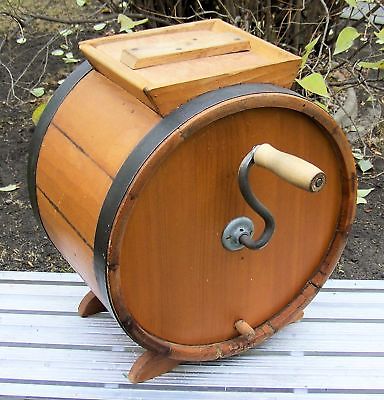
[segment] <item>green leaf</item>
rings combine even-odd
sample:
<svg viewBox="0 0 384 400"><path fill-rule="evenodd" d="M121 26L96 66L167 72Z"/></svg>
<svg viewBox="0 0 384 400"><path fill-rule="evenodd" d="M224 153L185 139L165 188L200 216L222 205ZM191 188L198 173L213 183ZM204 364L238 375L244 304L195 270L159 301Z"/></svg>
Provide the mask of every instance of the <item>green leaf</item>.
<svg viewBox="0 0 384 400"><path fill-rule="evenodd" d="M357 162L359 163L357 163L360 169L363 173L373 168L373 167L372 163L368 160L364 159L362 159Z"/></svg>
<svg viewBox="0 0 384 400"><path fill-rule="evenodd" d="M367 200L364 198L357 196L356 200L356 204L367 204Z"/></svg>
<svg viewBox="0 0 384 400"><path fill-rule="evenodd" d="M74 32L70 29L64 29L60 31L59 30L59 34L63 36L64 37L65 37L73 33Z"/></svg>
<svg viewBox="0 0 384 400"><path fill-rule="evenodd" d="M35 88L31 90L30 89L30 93L34 96L38 98L44 95L45 91L44 88L40 87L36 88Z"/></svg>
<svg viewBox="0 0 384 400"><path fill-rule="evenodd" d="M357 1L355 0L345 0L348 5L352 7L357 7Z"/></svg>
<svg viewBox="0 0 384 400"><path fill-rule="evenodd" d="M357 190L357 194L359 197L363 197L363 198L365 197L374 190L374 188L371 188L367 189L359 189Z"/></svg>
<svg viewBox="0 0 384 400"><path fill-rule="evenodd" d="M326 111L328 111L328 107L327 105L322 103L318 101L314 101L314 103Z"/></svg>
<svg viewBox="0 0 384 400"><path fill-rule="evenodd" d="M319 40L320 36L318 36L318 37L314 39L305 46L305 51L303 55L302 56L301 69L304 67L310 54Z"/></svg>
<svg viewBox="0 0 384 400"><path fill-rule="evenodd" d="M368 189L358 189L357 191L357 195L356 204L367 204L367 200L364 198L375 189L374 188L370 188Z"/></svg>
<svg viewBox="0 0 384 400"><path fill-rule="evenodd" d="M360 149L354 149L352 152L353 155L356 160L360 160L364 157Z"/></svg>
<svg viewBox="0 0 384 400"><path fill-rule="evenodd" d="M64 53L65 52L61 49L56 49L52 51L51 54L51 55L56 56L62 56Z"/></svg>
<svg viewBox="0 0 384 400"><path fill-rule="evenodd" d="M76 0L76 2L79 7L83 7L87 2L87 0Z"/></svg>
<svg viewBox="0 0 384 400"><path fill-rule="evenodd" d="M18 184L11 184L9 185L8 185L4 187L0 187L0 192L8 192L16 190L21 186Z"/></svg>
<svg viewBox="0 0 384 400"><path fill-rule="evenodd" d="M105 28L106 24L107 23L101 23L94 25L93 28L95 31L99 31Z"/></svg>
<svg viewBox="0 0 384 400"><path fill-rule="evenodd" d="M360 36L359 32L353 27L345 27L339 34L336 43L335 49L333 54L335 55L343 52L347 50L352 46L355 39Z"/></svg>
<svg viewBox="0 0 384 400"><path fill-rule="evenodd" d="M325 81L323 77L320 73L313 73L301 79L296 79L296 82L306 90L312 93L318 94L318 95L329 98L330 97L328 91Z"/></svg>
<svg viewBox="0 0 384 400"><path fill-rule="evenodd" d="M22 37L19 38L15 41L19 44L24 44L26 42L26 38L22 36Z"/></svg>
<svg viewBox="0 0 384 400"><path fill-rule="evenodd" d="M378 40L375 42L379 44L384 44L384 28L382 28L379 32L375 32L373 33L377 36Z"/></svg>
<svg viewBox="0 0 384 400"><path fill-rule="evenodd" d="M64 79L62 79L57 82L60 86L65 80L66 79Z"/></svg>
<svg viewBox="0 0 384 400"><path fill-rule="evenodd" d="M127 32L127 33L131 32L134 27L145 23L149 20L147 19L143 19L138 21L134 21L130 18L123 14L119 14L117 20L120 25L120 32Z"/></svg>
<svg viewBox="0 0 384 400"><path fill-rule="evenodd" d="M62 59L66 64L73 63L77 63L81 61L81 59L74 58L73 53L68 51Z"/></svg>
<svg viewBox="0 0 384 400"><path fill-rule="evenodd" d="M384 69L384 60L378 60L380 61L372 62L359 62L358 65L359 66L363 68L372 69L376 70L379 69Z"/></svg>
<svg viewBox="0 0 384 400"><path fill-rule="evenodd" d="M81 59L79 59L71 57L65 57L61 59L65 62L64 63L68 64L73 63L77 63L81 61Z"/></svg>
<svg viewBox="0 0 384 400"><path fill-rule="evenodd" d="M33 111L32 115L32 119L33 123L35 126L37 125L40 118L46 106L46 103L42 103Z"/></svg>

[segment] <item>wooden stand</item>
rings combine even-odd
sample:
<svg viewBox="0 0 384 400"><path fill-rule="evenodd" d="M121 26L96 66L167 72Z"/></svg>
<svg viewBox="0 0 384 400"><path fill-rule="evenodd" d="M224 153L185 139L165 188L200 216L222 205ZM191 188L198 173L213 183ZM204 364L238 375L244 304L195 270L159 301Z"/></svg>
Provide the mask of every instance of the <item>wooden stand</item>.
<svg viewBox="0 0 384 400"><path fill-rule="evenodd" d="M163 355L146 350L136 361L131 368L131 369L128 375L129 380L133 383L138 383L143 382L170 371L175 367L183 361L171 359Z"/></svg>
<svg viewBox="0 0 384 400"><path fill-rule="evenodd" d="M87 317L95 314L100 312L107 311L105 307L97 297L96 297L92 291L89 291L84 297L80 303L78 307L78 314L82 317Z"/></svg>
<svg viewBox="0 0 384 400"><path fill-rule="evenodd" d="M135 361L128 375L129 380L133 383L140 383L161 375L171 370L182 362L181 360L177 360L171 359L163 355L147 350ZM237 320L234 325L237 331L242 335L252 336L256 334L254 330L245 320ZM292 319L289 323L294 323L300 321L304 315L304 311L299 311Z"/></svg>
<svg viewBox="0 0 384 400"><path fill-rule="evenodd" d="M175 360L161 354L147 350L134 362L128 375L129 380L133 383L140 383L161 375L170 371L184 361L180 360ZM89 291L84 297L80 303L78 308L78 312L81 317L87 317L107 310L100 300L96 297L92 291ZM237 331L242 335L246 335L251 336L255 334L254 330L245 320L237 320L234 325ZM289 323L294 323L299 321L304 317L304 312L300 310L292 319Z"/></svg>

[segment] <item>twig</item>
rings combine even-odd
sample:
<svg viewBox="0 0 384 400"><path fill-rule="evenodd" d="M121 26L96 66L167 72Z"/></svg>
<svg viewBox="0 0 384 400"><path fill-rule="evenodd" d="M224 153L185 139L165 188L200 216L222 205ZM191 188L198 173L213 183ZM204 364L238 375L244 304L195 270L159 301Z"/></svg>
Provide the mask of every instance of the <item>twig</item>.
<svg viewBox="0 0 384 400"><path fill-rule="evenodd" d="M14 90L15 82L12 74L9 68L0 60L0 65L2 65L9 75L10 79L10 91L11 91L13 96L18 100L21 101L16 95ZM8 103L8 96L7 98L7 105Z"/></svg>
<svg viewBox="0 0 384 400"><path fill-rule="evenodd" d="M361 180L368 179L375 179L379 177L384 174L384 171L381 172L375 175L364 176L364 175L358 178ZM382 158L381 156L380 158Z"/></svg>
<svg viewBox="0 0 384 400"><path fill-rule="evenodd" d="M368 13L364 13L363 9L360 9L358 5L358 2L356 2L357 4L357 9L363 16L360 20L355 22L353 25L354 27L358 25L358 22L362 22L360 21L365 18L376 30L376 31L380 31L380 29L369 17L379 9L383 5L378 4L371 10L368 11Z"/></svg>
<svg viewBox="0 0 384 400"><path fill-rule="evenodd" d="M361 80L360 80L357 78L353 80L344 81L330 82L329 85L330 86L340 87L350 85L357 85L361 84L365 81L366 82L377 82L377 79L369 79L365 78Z"/></svg>
<svg viewBox="0 0 384 400"><path fill-rule="evenodd" d="M118 14L111 14L105 17L94 19L79 19L69 20L48 16L31 13L24 14L33 18L47 21L55 23L67 24L71 25L80 24L85 24L89 23L96 24L101 22L110 21L114 20ZM132 18L147 18L148 16L144 14L134 13L126 13L124 14ZM164 25L171 25L168 22L154 16L150 16L151 19Z"/></svg>
<svg viewBox="0 0 384 400"><path fill-rule="evenodd" d="M187 21L195 19L197 17L203 17L214 16L220 18L225 18L228 16L227 15L220 13L216 11L205 11L202 7L199 1L197 1L199 7L204 11L198 12L193 9L194 13L192 16L184 17L179 16L177 17L169 15L162 14L148 9L144 9L134 4L132 4L133 7L138 10L151 15L152 16L148 18L156 19L155 18L154 16L165 18L179 22L182 21Z"/></svg>
<svg viewBox="0 0 384 400"><path fill-rule="evenodd" d="M58 37L58 34L54 35L53 35L47 43L41 48L37 51L30 61L26 66L16 80L14 80L14 85L16 85L19 81L25 74L36 59L44 49L48 48L51 43L55 41ZM7 101L9 101L10 93L11 92L8 92Z"/></svg>
<svg viewBox="0 0 384 400"><path fill-rule="evenodd" d="M299 48L299 39L301 20L301 13L303 9L303 0L297 0L297 7L296 12L293 19L295 24L294 26L293 45L296 49L298 52Z"/></svg>
<svg viewBox="0 0 384 400"><path fill-rule="evenodd" d="M217 0L218 2L224 10L226 13L227 18L234 24L235 22L234 17L228 9L226 5L225 6L221 0Z"/></svg>
<svg viewBox="0 0 384 400"><path fill-rule="evenodd" d="M351 61L363 48L369 44L369 42L368 41L364 41L362 45L357 48L354 52L349 55L348 59L345 59L340 63L331 68L331 72L335 70L336 69L338 69L343 66L347 63Z"/></svg>
<svg viewBox="0 0 384 400"><path fill-rule="evenodd" d="M37 81L33 86L32 88L36 87L41 81L46 71L47 63L48 63L49 53L49 47L47 47L46 50L46 54L44 64L41 72L39 77Z"/></svg>
<svg viewBox="0 0 384 400"><path fill-rule="evenodd" d="M317 60L313 68L315 69L317 66L321 58L325 44L328 33L328 30L330 18L329 10L324 0L320 0L321 3L324 9L326 14L325 18L326 18L325 26L324 30L323 37L321 40L320 47L317 58Z"/></svg>

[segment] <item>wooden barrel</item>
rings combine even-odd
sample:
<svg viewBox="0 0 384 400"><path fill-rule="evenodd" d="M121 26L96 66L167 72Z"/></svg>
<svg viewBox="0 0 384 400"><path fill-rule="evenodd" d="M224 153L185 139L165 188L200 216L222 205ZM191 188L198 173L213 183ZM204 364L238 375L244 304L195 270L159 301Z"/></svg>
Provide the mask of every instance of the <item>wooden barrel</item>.
<svg viewBox="0 0 384 400"><path fill-rule="evenodd" d="M356 183L354 165L346 138L332 118L323 110L290 90L266 84L248 84L231 86L201 95L163 118L85 63L66 80L53 97L42 116L33 139L29 167L30 194L33 207L53 243L115 317L127 334L144 347L180 360L210 360L238 353L266 339L294 318L313 297L331 273L343 249L354 213ZM314 163L325 172L327 179L324 189L317 193L309 193L295 187L263 168L255 167L250 171L250 185L275 218L276 230L267 246L255 251L246 248L231 252L222 246L221 235L228 222L238 216L247 216L255 222L255 237L263 230L263 223L242 197L237 182L237 170L244 157L256 144L265 143ZM233 324L244 319L253 329L250 334L240 334Z"/></svg>

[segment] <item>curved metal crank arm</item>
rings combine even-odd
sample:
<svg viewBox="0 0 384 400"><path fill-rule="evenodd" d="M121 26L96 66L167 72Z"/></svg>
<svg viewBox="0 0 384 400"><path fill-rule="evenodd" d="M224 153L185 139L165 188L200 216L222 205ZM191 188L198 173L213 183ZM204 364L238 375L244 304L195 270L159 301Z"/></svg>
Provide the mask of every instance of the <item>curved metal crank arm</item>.
<svg viewBox="0 0 384 400"><path fill-rule="evenodd" d="M244 198L249 205L264 221L264 229L258 240L253 240L251 232L245 232L238 237L238 242L242 245L254 250L262 248L268 243L274 232L275 226L274 218L268 209L255 197L249 184L249 172L252 165L254 165L254 153L256 148L253 149L246 155L240 165L238 175L238 181L240 190Z"/></svg>
<svg viewBox="0 0 384 400"><path fill-rule="evenodd" d="M322 189L326 181L325 173L312 164L304 160L290 154L279 151L268 144L263 144L253 148L245 157L241 163L239 168L238 179L240 190L245 200L250 206L264 221L264 229L260 237L256 240L252 238L254 228L251 220L246 217L238 217L231 221L224 230L222 237L222 243L225 248L232 251L246 247L253 250L260 249L268 243L274 232L275 224L273 216L269 211L256 197L250 187L249 182L249 172L252 165L257 165L270 170L283 179L299 188L312 192L317 192Z"/></svg>

